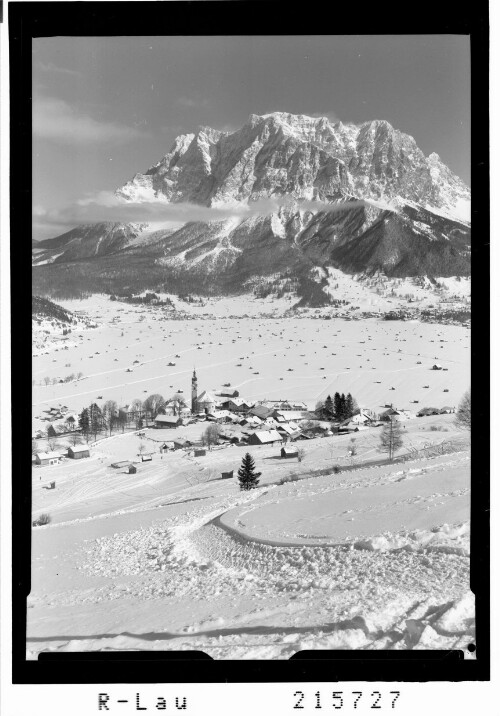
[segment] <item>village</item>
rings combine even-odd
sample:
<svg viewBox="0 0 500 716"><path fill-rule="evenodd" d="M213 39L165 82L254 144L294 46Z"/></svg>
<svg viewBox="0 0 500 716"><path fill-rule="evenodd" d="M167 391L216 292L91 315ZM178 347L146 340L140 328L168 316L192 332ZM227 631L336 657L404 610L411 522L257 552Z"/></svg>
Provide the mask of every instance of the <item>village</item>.
<svg viewBox="0 0 500 716"><path fill-rule="evenodd" d="M455 413L456 408L451 406L435 407L423 407L417 412L387 404L380 413L368 408L359 408L349 393L347 397L336 392L334 401L329 395L325 402L319 402L314 411L308 409L304 401L282 400L253 401L242 397L229 383L216 392L206 391L198 392L198 377L194 369L191 382L191 398L189 406L181 392L166 400L159 394L149 396L141 405L139 400L119 408L113 400L105 403L102 409L95 403L79 415L70 414L66 405L44 410L49 425L45 435L39 430L33 437L33 458L35 466L56 465L65 457L72 459L82 459L90 456L89 440L94 429L94 446L101 439L112 434L113 430L132 431L144 438L143 429L168 430L165 440L156 440L160 454L172 450L193 450L194 457L202 457L212 446L227 443L234 445L282 445L281 454L282 458L299 458L298 442L315 438L354 433L374 427L379 427L389 421L405 422L420 417ZM196 425L200 430L197 439L192 428L188 431L191 439L176 434L176 429ZM55 449L57 436L71 443L65 451ZM138 456L141 462L151 459L151 452L142 448ZM47 450L38 450L37 439L47 441ZM434 364L431 370L443 370L441 364ZM93 411L99 414L92 416Z"/></svg>

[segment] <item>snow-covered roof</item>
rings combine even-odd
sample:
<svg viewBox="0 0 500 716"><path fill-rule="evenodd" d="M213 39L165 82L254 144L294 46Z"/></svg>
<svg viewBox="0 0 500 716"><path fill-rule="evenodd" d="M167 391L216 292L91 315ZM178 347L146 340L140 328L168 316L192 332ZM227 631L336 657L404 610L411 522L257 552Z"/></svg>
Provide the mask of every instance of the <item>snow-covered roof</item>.
<svg viewBox="0 0 500 716"><path fill-rule="evenodd" d="M278 430L282 430L286 432L287 434L291 435L299 431L299 429L297 425L293 423L285 423L279 425Z"/></svg>
<svg viewBox="0 0 500 716"><path fill-rule="evenodd" d="M254 404L250 401L240 397L235 397L233 398L228 398L228 401L224 401L224 402L228 402L230 401L235 405L239 406L246 405L250 407Z"/></svg>
<svg viewBox="0 0 500 716"><path fill-rule="evenodd" d="M294 455L296 455L298 451L299 450L295 447L283 447L282 450L285 454Z"/></svg>
<svg viewBox="0 0 500 716"><path fill-rule="evenodd" d="M198 395L197 401L198 403L209 402L213 403L217 403L218 401L217 397L212 393L207 391L203 391L199 397Z"/></svg>
<svg viewBox="0 0 500 716"><path fill-rule="evenodd" d="M180 419L178 415L157 415L155 419L155 422L173 423L179 421Z"/></svg>
<svg viewBox="0 0 500 716"><path fill-rule="evenodd" d="M303 415L303 411L281 410L276 411L278 417L282 417L288 420L302 420L304 416Z"/></svg>
<svg viewBox="0 0 500 716"><path fill-rule="evenodd" d="M74 445L76 446L72 446L68 449L71 449L73 453L80 452L89 451L89 447L86 445Z"/></svg>
<svg viewBox="0 0 500 716"><path fill-rule="evenodd" d="M262 442L268 442L281 441L281 437L279 433L275 430L271 430L267 431L261 431L255 432L256 437Z"/></svg>
<svg viewBox="0 0 500 716"><path fill-rule="evenodd" d="M50 452L41 452L37 453L37 457L40 459L49 459L60 458L62 457L61 453L60 453L54 451Z"/></svg>

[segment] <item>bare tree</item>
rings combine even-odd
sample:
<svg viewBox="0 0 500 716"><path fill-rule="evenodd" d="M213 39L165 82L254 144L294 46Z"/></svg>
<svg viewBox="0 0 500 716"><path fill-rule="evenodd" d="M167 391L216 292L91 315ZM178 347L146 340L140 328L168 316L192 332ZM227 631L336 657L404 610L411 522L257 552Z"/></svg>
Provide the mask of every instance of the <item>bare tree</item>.
<svg viewBox="0 0 500 716"><path fill-rule="evenodd" d="M79 434L75 432L73 432L69 437L69 441L72 446L74 447L79 444L81 443L81 438Z"/></svg>
<svg viewBox="0 0 500 716"><path fill-rule="evenodd" d="M36 441L37 440L32 439L32 455L35 455L38 451L38 445Z"/></svg>
<svg viewBox="0 0 500 716"><path fill-rule="evenodd" d="M187 404L183 395L177 392L169 401L169 403L172 407L174 415L180 415L183 408L187 407Z"/></svg>
<svg viewBox="0 0 500 716"><path fill-rule="evenodd" d="M201 437L202 444L207 446L210 449L213 444L218 444L220 432L220 428L218 424L212 423L207 426Z"/></svg>
<svg viewBox="0 0 500 716"><path fill-rule="evenodd" d="M74 417L71 415L67 417L64 424L66 429L69 431L73 431L75 428L75 421Z"/></svg>
<svg viewBox="0 0 500 716"><path fill-rule="evenodd" d="M103 420L105 425L108 429L111 436L113 425L116 419L116 415L118 408L116 401L112 400L107 400L102 409Z"/></svg>
<svg viewBox="0 0 500 716"><path fill-rule="evenodd" d="M117 420L118 425L121 426L122 432L123 433L127 424L127 414L125 410L121 409L119 409Z"/></svg>
<svg viewBox="0 0 500 716"><path fill-rule="evenodd" d="M302 462L305 456L305 450L303 447L299 447L298 449L297 447L297 458L298 462Z"/></svg>
<svg viewBox="0 0 500 716"><path fill-rule="evenodd" d="M384 427L380 436L380 443L379 447L380 451L389 453L389 459L393 460L395 452L397 452L403 445L403 440L402 436L403 432L400 422L391 417L388 422Z"/></svg>
<svg viewBox="0 0 500 716"><path fill-rule="evenodd" d="M164 398L159 394L152 394L146 398L142 406L145 411L150 412L153 419L156 418L159 409L165 405Z"/></svg>
<svg viewBox="0 0 500 716"><path fill-rule="evenodd" d="M471 421L472 417L471 412L471 393L469 388L462 397L455 415L455 425L461 429L471 431Z"/></svg>
<svg viewBox="0 0 500 716"><path fill-rule="evenodd" d="M47 376L46 375L43 379L43 382L45 386L49 385L50 381L51 383L51 378Z"/></svg>
<svg viewBox="0 0 500 716"><path fill-rule="evenodd" d="M59 446L57 440L52 437L47 440L47 443L49 450L53 452L57 450Z"/></svg>

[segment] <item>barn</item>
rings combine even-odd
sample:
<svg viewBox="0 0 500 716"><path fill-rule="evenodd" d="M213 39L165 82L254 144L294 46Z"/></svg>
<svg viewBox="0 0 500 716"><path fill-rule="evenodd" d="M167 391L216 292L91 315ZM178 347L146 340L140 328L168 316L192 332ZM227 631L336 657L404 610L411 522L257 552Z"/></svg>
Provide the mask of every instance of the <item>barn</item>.
<svg viewBox="0 0 500 716"><path fill-rule="evenodd" d="M298 449L294 447L282 447L281 450L281 457L284 458L297 458L298 456Z"/></svg>
<svg viewBox="0 0 500 716"><path fill-rule="evenodd" d="M36 464L43 466L50 465L54 465L59 463L62 456L61 454L53 451L51 452L40 452L35 454L35 460Z"/></svg>
<svg viewBox="0 0 500 716"><path fill-rule="evenodd" d="M182 423L182 418L177 415L157 415L154 422L154 428L174 428L179 427Z"/></svg>
<svg viewBox="0 0 500 716"><path fill-rule="evenodd" d="M133 464L129 464L131 465L128 465L127 472L129 474L135 474L137 473L137 469Z"/></svg>
<svg viewBox="0 0 500 716"><path fill-rule="evenodd" d="M179 438L173 441L174 443L174 449L176 450L190 447L193 444L188 440Z"/></svg>
<svg viewBox="0 0 500 716"><path fill-rule="evenodd" d="M76 445L68 448L67 455L70 458L75 459L79 459L86 458L90 457L90 449L86 446L80 446Z"/></svg>

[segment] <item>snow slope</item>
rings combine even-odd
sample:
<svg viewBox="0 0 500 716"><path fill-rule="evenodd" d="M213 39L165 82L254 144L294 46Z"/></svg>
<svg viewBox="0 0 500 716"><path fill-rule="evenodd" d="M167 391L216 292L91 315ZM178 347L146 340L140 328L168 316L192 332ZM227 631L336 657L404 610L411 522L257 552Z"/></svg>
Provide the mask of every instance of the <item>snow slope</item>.
<svg viewBox="0 0 500 716"><path fill-rule="evenodd" d="M145 483L134 498L130 490L127 510L120 498L124 484L117 492L116 509L96 519L77 519L34 530L32 588L28 606L28 656L34 659L41 650L200 649L217 658L288 658L301 648L394 649L425 648L463 648L474 639L474 600L468 588L468 522L465 514L468 495L467 454L462 452L406 464L404 476L399 465L310 478L286 485L267 484L249 493L241 493L234 481L216 480L178 487L164 483L163 500L158 492L147 505ZM342 544L338 516L349 492L355 495L353 511L359 526ZM331 499L332 511L330 531L323 520L321 543L314 543L318 528L310 514ZM261 515L263 509L273 510L261 525L254 519L251 532L226 528L227 524ZM379 511L379 522L365 523L363 511L369 504ZM302 534L288 537L290 510ZM397 529L402 518L406 530L379 532L381 526ZM268 543L270 521L276 541ZM440 507L446 502L446 522ZM415 521L414 516L419 510L423 518ZM258 467L266 468L261 456ZM458 470L454 481L452 467Z"/></svg>

